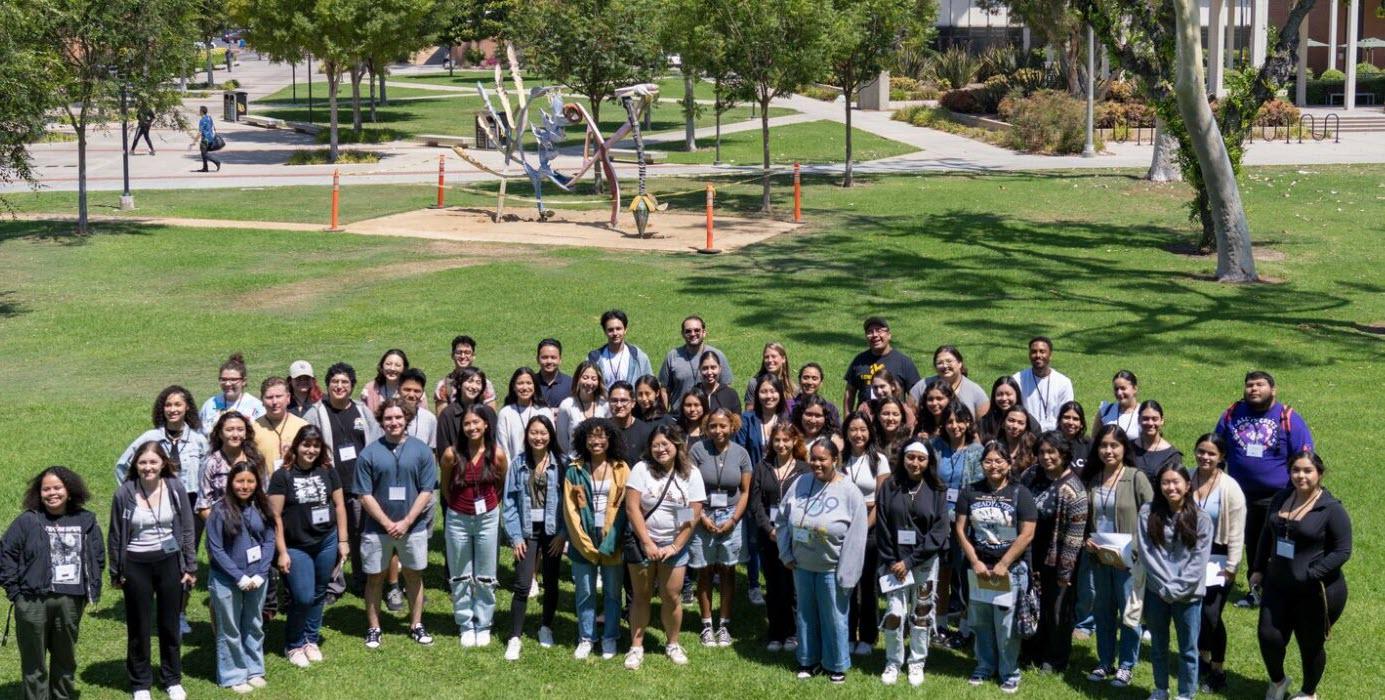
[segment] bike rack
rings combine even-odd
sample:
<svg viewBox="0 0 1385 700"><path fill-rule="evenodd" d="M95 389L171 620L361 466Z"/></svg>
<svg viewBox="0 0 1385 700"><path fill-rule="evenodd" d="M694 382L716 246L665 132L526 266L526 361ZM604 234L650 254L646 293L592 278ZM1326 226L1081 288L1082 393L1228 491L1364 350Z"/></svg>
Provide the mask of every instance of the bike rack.
<svg viewBox="0 0 1385 700"><path fill-rule="evenodd" d="M1326 138L1328 127L1328 123L1332 120L1336 120L1336 129L1332 132L1334 137L1334 143L1340 143L1340 133L1341 129L1340 122L1340 116L1335 113L1329 113L1324 119L1324 139Z"/></svg>
<svg viewBox="0 0 1385 700"><path fill-rule="evenodd" d="M1303 144L1303 130L1304 122L1307 121L1308 125L1310 139L1314 141L1319 140L1316 131L1316 120L1314 116L1310 114L1302 114L1298 121L1299 133L1298 142Z"/></svg>

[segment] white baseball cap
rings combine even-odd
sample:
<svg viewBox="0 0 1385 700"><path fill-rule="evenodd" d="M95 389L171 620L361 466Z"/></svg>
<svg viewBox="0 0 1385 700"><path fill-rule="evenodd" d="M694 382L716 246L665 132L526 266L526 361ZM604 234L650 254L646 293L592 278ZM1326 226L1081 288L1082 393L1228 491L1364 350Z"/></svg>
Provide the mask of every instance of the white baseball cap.
<svg viewBox="0 0 1385 700"><path fill-rule="evenodd" d="M310 363L304 360L299 360L294 362L290 365L289 372L290 379L306 376L311 377L315 376L314 371Z"/></svg>

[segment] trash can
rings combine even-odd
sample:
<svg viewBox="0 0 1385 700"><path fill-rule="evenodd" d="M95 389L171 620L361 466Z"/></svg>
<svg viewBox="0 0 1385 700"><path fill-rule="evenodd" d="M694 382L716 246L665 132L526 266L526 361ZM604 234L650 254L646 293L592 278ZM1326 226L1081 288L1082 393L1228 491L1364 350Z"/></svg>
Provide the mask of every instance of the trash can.
<svg viewBox="0 0 1385 700"><path fill-rule="evenodd" d="M248 107L248 93L245 91L235 90L233 91L226 91L223 96L223 120L229 122L238 122L239 118L246 115Z"/></svg>

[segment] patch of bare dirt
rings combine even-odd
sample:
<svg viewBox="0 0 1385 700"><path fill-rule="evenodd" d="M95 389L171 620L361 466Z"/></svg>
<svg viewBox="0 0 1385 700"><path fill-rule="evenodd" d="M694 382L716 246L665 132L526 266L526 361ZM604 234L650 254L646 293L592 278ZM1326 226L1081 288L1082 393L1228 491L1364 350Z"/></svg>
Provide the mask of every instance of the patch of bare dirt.
<svg viewBox="0 0 1385 700"><path fill-rule="evenodd" d="M343 280L333 277L319 277L281 285L255 291L242 296L233 306L243 308L253 308L266 311L286 311L313 306L318 300L341 289ZM350 279L351 284L371 283L425 275L437 272L481 264L499 255L478 255L476 250L465 251L470 257L437 258L417 261L393 263L352 271ZM460 255L463 251L455 250L444 254Z"/></svg>

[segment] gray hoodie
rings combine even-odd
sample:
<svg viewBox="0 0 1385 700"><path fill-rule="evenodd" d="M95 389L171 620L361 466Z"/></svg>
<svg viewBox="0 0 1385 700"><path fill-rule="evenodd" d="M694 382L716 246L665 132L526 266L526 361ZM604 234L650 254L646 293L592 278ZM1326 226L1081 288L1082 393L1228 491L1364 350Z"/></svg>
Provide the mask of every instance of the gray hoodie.
<svg viewBox="0 0 1385 700"><path fill-rule="evenodd" d="M1146 573L1145 588L1168 603L1186 603L1201 599L1205 592L1205 570L1210 558L1213 530L1211 519L1205 512L1198 510L1196 546L1189 548L1175 535L1172 519L1164 524L1164 547L1155 547L1148 534L1148 521L1152 505L1147 503L1141 506L1138 517L1138 553Z"/></svg>
<svg viewBox="0 0 1385 700"><path fill-rule="evenodd" d="M780 555L784 562L809 571L821 573L836 571L837 586L842 589L854 589L862 573L867 533L867 510L863 496L853 482L843 477L825 485L809 472L796 478L780 502L776 525Z"/></svg>

